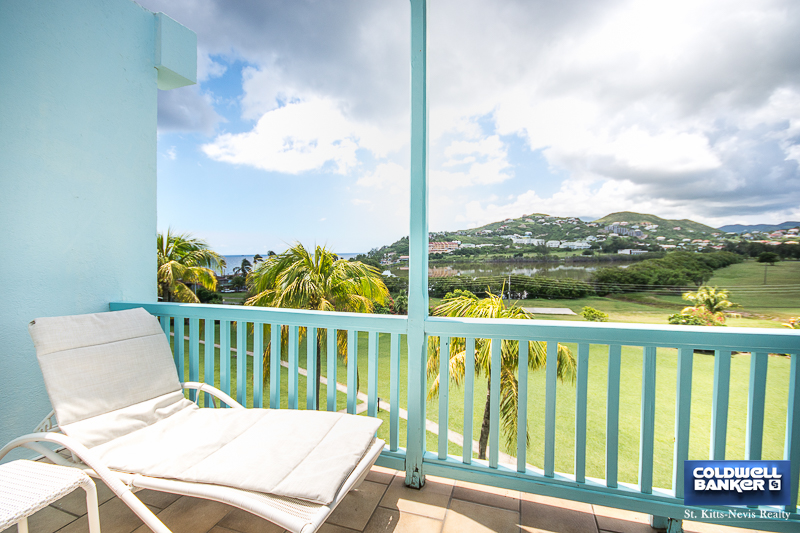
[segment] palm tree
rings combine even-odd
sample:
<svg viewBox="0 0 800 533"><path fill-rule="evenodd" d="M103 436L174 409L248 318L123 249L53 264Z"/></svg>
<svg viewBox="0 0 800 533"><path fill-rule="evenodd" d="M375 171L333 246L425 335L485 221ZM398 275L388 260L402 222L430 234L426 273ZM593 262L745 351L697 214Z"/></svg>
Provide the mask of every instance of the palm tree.
<svg viewBox="0 0 800 533"><path fill-rule="evenodd" d="M516 375L519 363L519 340L501 340L500 416L507 447L513 449L517 434L518 386ZM533 319L532 315L515 305L507 308L500 296L489 293L487 298L481 299L466 290L446 299L434 311L435 316L509 319ZM483 419L479 440L479 459L485 459L490 426L491 366L492 339L475 339L475 375L487 377L488 386ZM454 384L458 386L463 382L465 371L465 338L455 338L451 340L449 359L449 375ZM560 381L574 382L576 373L576 361L567 347L558 344L557 357L557 375ZM429 341L428 375L433 379L428 398L437 397L439 389L439 337L432 337ZM546 364L546 343L529 340L529 351L528 368L533 371L544 369ZM465 435L465 446L470 445L472 435Z"/></svg>
<svg viewBox="0 0 800 533"><path fill-rule="evenodd" d="M199 300L188 284L199 284L209 290L215 290L217 281L215 271L224 268L225 262L222 256L209 249L207 243L188 234L173 234L170 228L165 234L161 233L157 234L158 288L159 296L165 301L173 301L199 303Z"/></svg>
<svg viewBox="0 0 800 533"><path fill-rule="evenodd" d="M712 314L717 314L728 308L737 307L737 305L728 300L728 291L724 290L720 290L716 287L702 286L695 292L687 292L683 294L682 298L694 304L693 308L686 309L698 308L702 307Z"/></svg>
<svg viewBox="0 0 800 533"><path fill-rule="evenodd" d="M250 293L254 295L246 300L245 305L316 310L324 311L372 312L374 302L383 304L388 296L388 291L377 269L359 262L352 262L338 258L334 253L322 246L316 246L313 255L298 242L290 248L279 255L270 255L256 266L247 279ZM320 329L317 336L317 398L319 402L320 381L321 349L324 333ZM346 359L346 345L337 350ZM265 353L265 360L269 357L269 345ZM341 344L345 337L341 335L337 340ZM269 369L266 360L264 368Z"/></svg>
<svg viewBox="0 0 800 533"><path fill-rule="evenodd" d="M246 277L252 270L252 265L248 259L243 258L240 266L233 268L233 274L239 276Z"/></svg>

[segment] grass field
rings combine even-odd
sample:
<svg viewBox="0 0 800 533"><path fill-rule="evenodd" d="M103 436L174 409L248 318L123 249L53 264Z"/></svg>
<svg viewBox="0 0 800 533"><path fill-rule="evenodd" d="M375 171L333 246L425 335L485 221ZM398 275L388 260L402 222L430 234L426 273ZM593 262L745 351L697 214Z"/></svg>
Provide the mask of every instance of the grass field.
<svg viewBox="0 0 800 533"><path fill-rule="evenodd" d="M800 316L800 261L783 261L769 267L751 260L717 270L708 285L729 289L731 301L742 306L733 311L741 316L728 318L726 325L740 327L780 328L791 317ZM579 313L584 306L593 307L609 314L610 322L667 324L667 317L683 309L688 304L680 296L659 294L655 292L640 292L600 297L593 297L577 299L531 299L518 301L518 305L526 307L564 307ZM539 314L536 319L583 321L581 316L551 315ZM441 300L432 298L431 305L437 305ZM763 284L765 268L767 272L767 285Z"/></svg>
<svg viewBox="0 0 800 533"><path fill-rule="evenodd" d="M641 398L642 349L623 347L622 360L620 415L619 480L636 484L638 475L639 434ZM654 485L660 487L671 488L676 382L676 350L661 348L658 352L656 406L656 427L654 459ZM607 369L607 346L591 346L588 391L587 476L603 478L605 465L605 440ZM769 360L763 453L764 458L782 458L789 376L789 358L772 355ZM708 458L714 356L697 354L694 358L690 459ZM744 458L750 354L740 354L733 357L731 373L731 389L726 457L730 459ZM559 383L557 387L556 470L565 473L573 472L575 416L575 385ZM526 459L529 464L542 467L544 452L544 372L531 372L529 379L528 420L530 441ZM384 405L395 400L390 395L388 335L381 335L379 347L379 373L378 394ZM451 385L448 408L450 429L462 434L465 409L463 389ZM473 414L474 440L478 440L487 388L485 376L475 379ZM359 334L357 358L362 392L367 392L367 334ZM406 407L407 387L407 362L405 343L401 341L401 358L399 382L401 407ZM438 398L432 398L427 405L427 420L438 421ZM299 403L301 410L306 408L306 377L299 376ZM252 407L252 357L248 357L247 405ZM281 405L287 407L287 368L281 371ZM383 410L379 415L385 422L379 431L379 438L389 439L388 411ZM236 398L236 358L233 354L231 364L231 395ZM346 367L340 360L336 367L339 383L347 383ZM427 432L427 449L435 451L438 445L438 435ZM406 440L406 423L401 418L399 436L401 448ZM338 392L336 409L346 408L346 394ZM301 367L305 368L306 348L303 340L299 348ZM216 382L219 387L219 349L215 351ZM449 443L449 453L461 456L461 446ZM321 385L322 408L326 407L327 386ZM203 381L203 346L200 350L200 376ZM500 450L513 456L517 448L508 449L503 443ZM269 401L269 384L264 384L265 406ZM326 376L327 360L323 352L322 374ZM231 340L235 348L236 336L232 331ZM248 345L252 347L252 336L248 335ZM188 359L185 369L188 380ZM184 352L188 354L188 340ZM575 352L577 347L568 345Z"/></svg>

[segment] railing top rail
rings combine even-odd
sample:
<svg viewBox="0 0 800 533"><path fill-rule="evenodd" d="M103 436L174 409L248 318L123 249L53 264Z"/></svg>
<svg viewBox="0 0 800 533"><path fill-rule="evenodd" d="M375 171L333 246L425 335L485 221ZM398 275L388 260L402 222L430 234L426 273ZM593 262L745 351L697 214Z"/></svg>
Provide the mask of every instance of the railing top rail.
<svg viewBox="0 0 800 533"><path fill-rule="evenodd" d="M152 314L215 320L225 320L312 327L405 334L407 330L407 320L405 316L319 311L278 308L166 302L112 302L109 309L113 311L142 307Z"/></svg>
<svg viewBox="0 0 800 533"><path fill-rule="evenodd" d="M426 332L430 335L447 335L453 337L499 338L519 340L528 339L543 340L549 338L564 342L665 347L691 347L699 349L729 349L741 351L764 351L772 353L800 353L800 332L787 329L746 328L639 324L565 322L541 320L487 319L442 317L429 317L426 321Z"/></svg>
<svg viewBox="0 0 800 533"><path fill-rule="evenodd" d="M424 322L427 335L444 335L452 337L499 338L518 340L537 340L554 339L560 342L666 347L688 347L700 349L755 351L774 353L800 353L800 331L785 329L686 326L671 325L565 322L542 320L481 319L472 318L430 317ZM408 319L404 316L318 311L293 309L165 302L112 302L109 309L118 310L142 307L152 314L195 318L266 323L406 334Z"/></svg>

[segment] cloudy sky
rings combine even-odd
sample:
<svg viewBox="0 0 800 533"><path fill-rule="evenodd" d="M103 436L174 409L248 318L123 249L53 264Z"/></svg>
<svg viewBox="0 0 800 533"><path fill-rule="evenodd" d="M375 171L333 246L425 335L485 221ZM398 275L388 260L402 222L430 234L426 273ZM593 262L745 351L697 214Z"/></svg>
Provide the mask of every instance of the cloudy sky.
<svg viewBox="0 0 800 533"><path fill-rule="evenodd" d="M429 7L430 189L430 230L454 230L535 212L564 216L600 217L614 211L633 210L670 218L690 218L716 227L728 223L774 223L800 219L800 58L800 3L795 0L572 0L431 0ZM366 251L408 234L409 82L409 6L407 0L259 0L228 2L221 0L138 0L146 9L165 12L198 35L198 85L159 93L158 180L158 226L195 233L224 254L278 252L293 242L326 244L341 253Z"/></svg>

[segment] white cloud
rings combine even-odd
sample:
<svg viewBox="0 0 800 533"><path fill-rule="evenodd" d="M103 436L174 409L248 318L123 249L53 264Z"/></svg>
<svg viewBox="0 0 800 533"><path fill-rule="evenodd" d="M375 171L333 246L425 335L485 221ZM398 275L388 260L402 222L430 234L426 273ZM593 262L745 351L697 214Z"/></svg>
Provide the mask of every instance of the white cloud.
<svg viewBox="0 0 800 533"><path fill-rule="evenodd" d="M212 59L209 54L201 50L198 50L197 59L197 76L198 82L203 82L213 78L217 78L223 75L227 70L227 66Z"/></svg>
<svg viewBox="0 0 800 533"><path fill-rule="evenodd" d="M330 100L317 99L304 102L291 103L264 114L251 131L237 134L221 134L212 142L201 147L210 159L236 164L247 165L264 170L292 174L318 169L329 163L333 166L332 170L337 173L345 173L357 164L358 135L356 126L346 118Z"/></svg>
<svg viewBox="0 0 800 533"><path fill-rule="evenodd" d="M166 152L166 157L171 160L175 160L177 156L176 146L171 146Z"/></svg>

